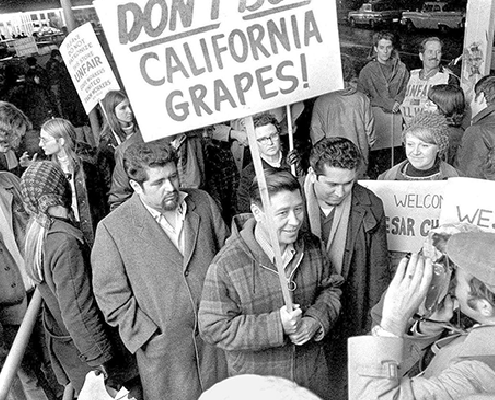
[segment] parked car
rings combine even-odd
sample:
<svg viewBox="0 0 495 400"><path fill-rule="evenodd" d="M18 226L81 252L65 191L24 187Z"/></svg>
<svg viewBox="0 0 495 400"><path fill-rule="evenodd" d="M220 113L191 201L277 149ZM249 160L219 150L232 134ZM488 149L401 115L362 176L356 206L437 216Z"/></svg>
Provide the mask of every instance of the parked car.
<svg viewBox="0 0 495 400"><path fill-rule="evenodd" d="M402 12L394 7L393 3L378 1L370 1L362 4L358 11L350 11L348 14L348 22L351 26L364 25L374 28L380 25L390 25L395 23L399 23L402 13Z"/></svg>
<svg viewBox="0 0 495 400"><path fill-rule="evenodd" d="M454 29L459 29L464 28L465 22L465 11L460 10L455 8L453 5L446 2L434 2L430 1L424 3L421 10L415 11L404 11L402 14L401 24L409 30L412 30L416 28L423 29L438 29L444 32Z"/></svg>

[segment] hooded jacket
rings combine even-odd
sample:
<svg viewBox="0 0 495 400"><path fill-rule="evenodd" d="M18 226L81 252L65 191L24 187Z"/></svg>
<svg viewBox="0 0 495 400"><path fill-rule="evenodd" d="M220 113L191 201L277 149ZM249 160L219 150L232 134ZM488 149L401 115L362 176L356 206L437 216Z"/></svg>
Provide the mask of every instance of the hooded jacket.
<svg viewBox="0 0 495 400"><path fill-rule="evenodd" d="M294 288L291 292L294 303L300 305L304 316L315 318L321 326L313 339L300 346L295 346L283 332L279 309L284 303L277 270L257 242L254 235L255 221L250 219L240 234L233 236L213 260L206 277L199 312L200 333L204 340L216 345L225 350L230 375L246 374L273 375L288 379L310 389L324 398L328 397L329 386L327 368L321 339L328 333L336 319L340 309L340 290L336 287L341 278L333 274L322 252L319 240L313 234L301 232L294 246L296 252L288 268L290 272L290 285Z"/></svg>

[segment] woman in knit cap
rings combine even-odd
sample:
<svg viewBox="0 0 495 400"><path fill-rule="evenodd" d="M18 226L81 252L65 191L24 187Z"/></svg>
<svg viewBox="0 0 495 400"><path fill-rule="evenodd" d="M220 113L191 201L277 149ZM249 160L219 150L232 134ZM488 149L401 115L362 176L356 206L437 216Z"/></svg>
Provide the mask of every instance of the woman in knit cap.
<svg viewBox="0 0 495 400"><path fill-rule="evenodd" d="M25 244L25 260L27 273L37 284L43 300L43 308L42 317L46 332L47 342L53 369L60 383L64 385L72 383L77 395L83 386L86 373L105 365L105 369L113 356L113 351L102 316L97 306L92 289L89 254L81 232L74 227L72 220L70 184L59 166L51 162L45 161L33 163L27 168L21 180L21 188L25 207L30 215Z"/></svg>
<svg viewBox="0 0 495 400"><path fill-rule="evenodd" d="M459 172L455 168L443 161L443 158L449 146L449 137L447 120L442 116L429 113L420 113L410 123L403 133L403 141L407 158L406 160L383 173L378 179L383 180L440 180L459 176Z"/></svg>

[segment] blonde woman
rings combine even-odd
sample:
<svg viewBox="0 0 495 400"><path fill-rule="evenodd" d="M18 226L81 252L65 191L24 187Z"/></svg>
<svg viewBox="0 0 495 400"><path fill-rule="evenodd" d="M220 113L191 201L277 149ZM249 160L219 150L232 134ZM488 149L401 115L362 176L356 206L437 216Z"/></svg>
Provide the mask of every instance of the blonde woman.
<svg viewBox="0 0 495 400"><path fill-rule="evenodd" d="M70 183L72 193L71 210L77 225L81 230L88 245L92 246L94 239L94 234L97 223L105 216L105 191L97 168L90 157L83 157L76 153L76 134L73 126L70 121L60 118L54 118L44 123L41 128L39 145L49 159L60 166Z"/></svg>

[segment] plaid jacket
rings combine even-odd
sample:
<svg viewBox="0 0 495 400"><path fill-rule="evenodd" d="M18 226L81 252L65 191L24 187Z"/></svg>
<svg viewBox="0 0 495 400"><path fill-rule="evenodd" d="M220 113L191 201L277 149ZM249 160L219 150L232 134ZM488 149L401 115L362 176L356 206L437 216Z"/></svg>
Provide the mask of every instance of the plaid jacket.
<svg viewBox="0 0 495 400"><path fill-rule="evenodd" d="M231 238L220 252L213 260L206 277L199 312L200 333L203 339L225 350L229 369L229 375L246 374L272 375L284 377L310 389L324 398L329 390L327 368L321 340L327 334L337 317L340 309L340 290L336 287L341 278L331 274L331 270L322 253L319 240L310 233L301 233L295 244L296 254L291 262L293 269L290 280L294 289L291 293L295 304L300 304L304 316L310 316L316 319L323 328L322 334L300 346L295 346L283 333L279 310L284 303L276 268L266 255L254 238L255 222L253 218L247 222L241 233Z"/></svg>

